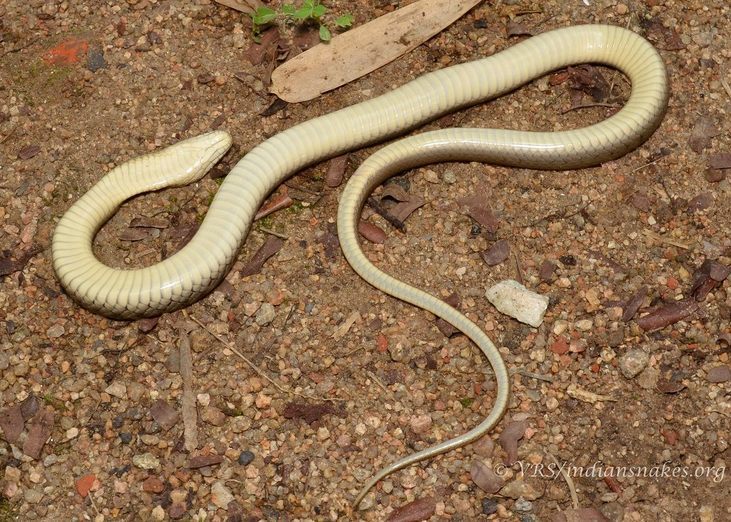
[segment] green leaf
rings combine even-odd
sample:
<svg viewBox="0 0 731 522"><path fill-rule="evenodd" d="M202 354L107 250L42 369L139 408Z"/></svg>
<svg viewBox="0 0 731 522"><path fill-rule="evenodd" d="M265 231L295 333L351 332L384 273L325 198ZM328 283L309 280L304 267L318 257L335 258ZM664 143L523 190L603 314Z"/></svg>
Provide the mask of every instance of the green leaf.
<svg viewBox="0 0 731 522"><path fill-rule="evenodd" d="M318 18L322 17L325 13L326 11L326 7L320 4L316 4L312 9L312 17L317 19Z"/></svg>
<svg viewBox="0 0 731 522"><path fill-rule="evenodd" d="M354 21L354 18L352 14L345 14L335 19L334 23L341 28L347 28L351 27Z"/></svg>
<svg viewBox="0 0 731 522"><path fill-rule="evenodd" d="M273 9L266 7L259 7L252 15L252 20L255 25L260 26L265 25L271 22L276 18L277 14Z"/></svg>
<svg viewBox="0 0 731 522"><path fill-rule="evenodd" d="M285 16L294 16L296 9L294 5L295 4L286 4L282 6L281 11Z"/></svg>
<svg viewBox="0 0 731 522"><path fill-rule="evenodd" d="M304 0L303 5L303 7L311 9L313 8L315 4L315 0Z"/></svg>
<svg viewBox="0 0 731 522"><path fill-rule="evenodd" d="M295 11L293 15L296 18L303 21L311 18L312 14L312 7L305 5Z"/></svg>
<svg viewBox="0 0 731 522"><path fill-rule="evenodd" d="M319 35L321 40L327 42L331 40L332 36L331 32L327 26L323 25L321 25L319 29Z"/></svg>

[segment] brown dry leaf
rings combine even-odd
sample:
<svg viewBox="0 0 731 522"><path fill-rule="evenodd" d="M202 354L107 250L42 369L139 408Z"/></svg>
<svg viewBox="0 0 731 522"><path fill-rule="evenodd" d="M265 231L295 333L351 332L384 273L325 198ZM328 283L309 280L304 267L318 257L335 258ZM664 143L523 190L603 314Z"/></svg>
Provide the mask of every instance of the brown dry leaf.
<svg viewBox="0 0 731 522"><path fill-rule="evenodd" d="M622 320L626 322L630 321L636 314L642 305L646 297L648 292L648 286L643 286L635 293L623 307L623 311Z"/></svg>
<svg viewBox="0 0 731 522"><path fill-rule="evenodd" d="M681 301L669 303L656 309L647 315L637 319L637 323L644 331L650 331L660 329L673 324L692 314L698 309L698 305L694 299L686 299Z"/></svg>
<svg viewBox="0 0 731 522"><path fill-rule="evenodd" d="M4 440L10 444L16 444L24 428L24 419L21 410L20 403L0 412L0 430L2 431Z"/></svg>
<svg viewBox="0 0 731 522"><path fill-rule="evenodd" d="M488 266L495 266L502 263L507 260L510 254L510 245L508 241L503 239L496 242L485 251L480 254L482 258Z"/></svg>
<svg viewBox="0 0 731 522"><path fill-rule="evenodd" d="M283 188L283 193L275 199L269 202L256 213L254 220L256 221L265 217L279 210L290 207L294 202L290 196L288 195L286 185Z"/></svg>
<svg viewBox="0 0 731 522"><path fill-rule="evenodd" d="M486 464L480 460L474 460L471 466L470 471L472 481L482 490L489 494L495 494L503 487L505 483L503 478L501 477Z"/></svg>
<svg viewBox="0 0 731 522"><path fill-rule="evenodd" d="M494 234L497 232L499 225L499 220L495 217L486 197L474 195L457 199L457 203L462 206L466 207L468 215L475 221L486 229L489 233Z"/></svg>
<svg viewBox="0 0 731 522"><path fill-rule="evenodd" d="M160 317L153 317L151 318L146 318L138 320L137 323L138 330L143 333L148 333L152 331L157 325Z"/></svg>
<svg viewBox="0 0 731 522"><path fill-rule="evenodd" d="M223 460L223 456L214 454L205 454L193 456L189 459L188 466L189 469L197 469L209 466L216 465L220 464Z"/></svg>
<svg viewBox="0 0 731 522"><path fill-rule="evenodd" d="M419 522L427 520L433 516L436 510L436 500L432 497L427 497L415 500L398 508L388 517L387 522Z"/></svg>
<svg viewBox="0 0 731 522"><path fill-rule="evenodd" d="M251 14L255 12L256 9L265 5L259 0L214 0L218 3L223 5L234 9L247 14Z"/></svg>
<svg viewBox="0 0 731 522"><path fill-rule="evenodd" d="M656 389L662 393L669 394L674 394L679 392L685 389L685 385L681 381L664 380L660 380L656 385Z"/></svg>
<svg viewBox="0 0 731 522"><path fill-rule="evenodd" d="M609 84L604 77L599 68L589 65L579 65L568 68L572 89L583 92L591 96L595 102L601 102L607 100L609 93ZM572 107L578 105L577 103L572 103Z"/></svg>
<svg viewBox="0 0 731 522"><path fill-rule="evenodd" d="M518 441L523 438L524 435L527 428L527 421L514 421L507 425L499 437L499 443L507 455L503 462L509 466L516 462L518 458Z"/></svg>
<svg viewBox="0 0 731 522"><path fill-rule="evenodd" d="M310 425L327 414L334 414L338 412L335 409L330 403L316 404L311 404L299 402L290 402L285 407L282 414L286 419L302 419Z"/></svg>
<svg viewBox="0 0 731 522"><path fill-rule="evenodd" d="M718 169L727 169L731 168L731 153L716 153L709 156L708 163L711 168Z"/></svg>
<svg viewBox="0 0 731 522"><path fill-rule="evenodd" d="M642 19L640 23L647 31L647 38L662 50L669 51L676 51L684 49L685 47L680 36L674 28L665 26L660 18L652 18L650 19Z"/></svg>
<svg viewBox="0 0 731 522"><path fill-rule="evenodd" d="M412 195L408 201L404 201L399 203L392 208L390 212L395 219L402 223L416 210L425 204L425 200L417 196Z"/></svg>
<svg viewBox="0 0 731 522"><path fill-rule="evenodd" d="M508 37L521 36L532 36L535 34L534 31L528 28L521 23L510 20L507 24L506 28L506 32Z"/></svg>
<svg viewBox="0 0 731 522"><path fill-rule="evenodd" d="M23 446L23 453L36 460L40 458L42 453L43 448L51 434L55 417L53 411L47 409L39 411L35 417L29 423L29 432Z"/></svg>
<svg viewBox="0 0 731 522"><path fill-rule="evenodd" d="M164 399L157 399L152 405L149 410L152 417L163 430L166 431L173 427L178 422L179 416L178 411L167 403Z"/></svg>
<svg viewBox="0 0 731 522"><path fill-rule="evenodd" d="M259 43L252 43L244 54L251 64L255 66L265 63L271 63L276 61L279 52L280 36L278 29L274 27L263 32Z"/></svg>
<svg viewBox="0 0 731 522"><path fill-rule="evenodd" d="M328 166L328 170L325 177L325 184L329 187L334 188L339 186L342 182L347 167L349 156L348 154L344 154L331 159Z"/></svg>
<svg viewBox="0 0 731 522"><path fill-rule="evenodd" d="M541 265L539 269L539 278L544 282L549 283L555 278L556 264L548 260L544 260Z"/></svg>
<svg viewBox="0 0 731 522"><path fill-rule="evenodd" d="M420 0L334 37L328 44L320 44L300 54L277 68L272 74L271 92L291 103L309 100L358 78L390 62L413 49L444 29L481 1L479 0L453 0L449 2L442 0Z"/></svg>
<svg viewBox="0 0 731 522"><path fill-rule="evenodd" d="M713 119L706 115L699 117L699 118L694 125L689 138L689 145L692 150L697 153L701 153L705 149L710 146L712 138L718 135L719 131Z"/></svg>
<svg viewBox="0 0 731 522"><path fill-rule="evenodd" d="M43 249L39 246L34 246L16 258L12 258L10 251L4 250L0 255L0 277L22 270L30 260L33 257Z"/></svg>
<svg viewBox="0 0 731 522"><path fill-rule="evenodd" d="M32 158L38 154L41 150L40 146L36 145L29 145L20 149L18 153L17 158L21 160L27 160Z"/></svg>
<svg viewBox="0 0 731 522"><path fill-rule="evenodd" d="M696 301L703 301L710 291L720 286L723 282L731 273L731 267L725 265L716 261L707 259L703 263L694 273L694 281L689 293L694 297Z"/></svg>
<svg viewBox="0 0 731 522"><path fill-rule="evenodd" d="M123 231L118 235L118 239L122 241L134 242L143 240L149 238L149 233L147 229L141 228L128 228Z"/></svg>
<svg viewBox="0 0 731 522"><path fill-rule="evenodd" d="M440 332L447 337L451 337L461 332L450 323L441 318L437 318L435 323ZM458 309L460 304L460 296L456 293L451 293L448 297L444 299L444 302L453 308Z"/></svg>
<svg viewBox="0 0 731 522"><path fill-rule="evenodd" d="M377 226L361 219L358 224L358 231L362 237L374 243L379 244L383 244L386 240L387 237L385 232Z"/></svg>
<svg viewBox="0 0 731 522"><path fill-rule="evenodd" d="M268 236L265 242L242 269L241 272L241 277L246 277L258 273L261 269L266 261L278 252L283 246L285 242L282 239L275 236Z"/></svg>
<svg viewBox="0 0 731 522"><path fill-rule="evenodd" d="M723 383L731 381L731 368L727 365L720 365L722 366L717 366L708 371L707 376L707 380L712 383Z"/></svg>

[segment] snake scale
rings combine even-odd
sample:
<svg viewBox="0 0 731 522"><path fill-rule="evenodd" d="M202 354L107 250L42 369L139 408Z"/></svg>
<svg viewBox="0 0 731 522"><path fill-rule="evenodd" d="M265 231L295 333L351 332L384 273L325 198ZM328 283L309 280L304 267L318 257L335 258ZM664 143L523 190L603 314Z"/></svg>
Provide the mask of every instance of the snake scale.
<svg viewBox="0 0 731 522"><path fill-rule="evenodd" d="M109 317L128 319L153 316L189 305L215 288L229 271L263 201L274 188L307 165L403 133L447 113L502 95L557 68L583 63L602 63L620 70L629 78L633 91L622 109L607 119L585 128L556 132L454 128L416 134L383 147L365 161L347 183L339 203L337 226L342 251L354 270L376 288L441 317L466 334L483 351L494 371L498 394L491 412L480 424L464 434L400 459L377 473L356 496L356 505L378 480L403 467L469 443L489 431L503 415L509 398L509 378L504 362L491 340L464 315L431 295L390 277L373 266L360 249L357 228L360 212L370 192L390 176L421 165L445 161L477 161L515 167L558 170L597 165L630 152L650 136L659 125L667 105L668 89L665 67L656 50L639 35L619 27L603 25L582 25L558 29L530 38L492 56L428 73L386 94L296 125L266 140L243 157L227 175L196 234L179 252L150 267L128 270L112 268L100 263L93 254L92 241L97 231L125 200L139 193L191 183L201 178L229 148L232 139L225 132L216 131L186 140L162 150L129 161L114 168L75 203L58 222L52 241L53 266L62 285L82 306Z"/></svg>

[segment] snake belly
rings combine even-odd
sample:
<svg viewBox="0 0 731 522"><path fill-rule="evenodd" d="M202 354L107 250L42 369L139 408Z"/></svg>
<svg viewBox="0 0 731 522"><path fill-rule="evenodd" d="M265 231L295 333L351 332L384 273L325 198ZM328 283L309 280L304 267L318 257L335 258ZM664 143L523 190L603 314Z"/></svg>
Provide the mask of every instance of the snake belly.
<svg viewBox="0 0 731 522"><path fill-rule="evenodd" d="M127 319L154 316L189 305L215 288L232 266L260 205L274 188L307 165L400 134L447 113L496 97L558 68L583 63L602 63L618 69L628 77L632 87L630 98L621 110L602 122L583 128L558 132L540 132L494 129L447 129L414 135L386 146L366 160L346 184L338 209L338 233L343 252L355 271L376 288L429 311L453 324L478 345L492 366L497 383L497 399L488 417L470 432L399 460L379 472L361 491L356 502L383 476L413 463L471 442L491 429L504 413L508 400L509 381L504 362L490 339L466 317L433 296L386 275L368 261L358 243L357 222L364 203L371 191L390 176L416 166L443 161L479 161L532 169L570 169L600 164L635 149L655 131L663 116L669 95L665 68L657 51L639 35L617 26L583 25L558 29L527 39L493 56L428 73L386 94L304 122L270 138L247 153L227 175L194 238L176 254L150 267L128 270L112 268L98 262L92 251L93 236L124 200L142 192L188 183L202 177L231 144L228 135L219 131L186 140L160 152L136 158L115 168L68 210L55 229L52 246L53 266L64 289L84 307L109 317Z"/></svg>

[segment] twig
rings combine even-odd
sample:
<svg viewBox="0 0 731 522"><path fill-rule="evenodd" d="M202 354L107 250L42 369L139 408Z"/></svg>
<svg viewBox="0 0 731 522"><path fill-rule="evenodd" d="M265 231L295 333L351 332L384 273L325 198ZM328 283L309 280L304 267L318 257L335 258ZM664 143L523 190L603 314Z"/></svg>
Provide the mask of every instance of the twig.
<svg viewBox="0 0 731 522"><path fill-rule="evenodd" d="M373 197L368 197L367 203L373 210L387 221L399 231L405 233L406 229L404 223L398 219L389 212Z"/></svg>
<svg viewBox="0 0 731 522"><path fill-rule="evenodd" d="M377 385L387 393L391 396L391 393L375 374L369 370L366 371L366 372L369 378L373 380Z"/></svg>
<svg viewBox="0 0 731 522"><path fill-rule="evenodd" d="M4 143L7 140L12 136L19 127L21 125L17 124L16 124L4 138L0 139L0 144Z"/></svg>
<svg viewBox="0 0 731 522"><path fill-rule="evenodd" d="M191 315L190 318L213 337L229 349L240 358L253 370L259 375L273 385L279 391L286 394L293 395L312 400L338 402L346 399L319 397L302 393L285 388L272 379L252 361L240 352L231 344L215 333L195 317Z"/></svg>
<svg viewBox="0 0 731 522"><path fill-rule="evenodd" d="M729 97L731 98L731 86L725 78L724 76L726 71L722 71L722 72L720 76L720 82Z"/></svg>
<svg viewBox="0 0 731 522"><path fill-rule="evenodd" d="M554 381L553 377L530 372L522 369L518 369L513 372L513 374L518 374L530 378L546 382L553 383Z"/></svg>
<svg viewBox="0 0 731 522"><path fill-rule="evenodd" d="M198 446L197 429L197 415L192 383L193 377L192 363L190 341L187 333L181 331L180 354L180 372L183 383L183 392L181 401L182 407L181 406L184 428L184 447L188 452L192 452L196 450Z"/></svg>
<svg viewBox="0 0 731 522"><path fill-rule="evenodd" d="M597 107L620 108L622 105L608 103L596 102L588 103L576 105L562 111L561 113L562 115L572 111L581 109Z"/></svg>
<svg viewBox="0 0 731 522"><path fill-rule="evenodd" d="M285 234L281 233L274 231L274 230L259 226L258 229L260 231L280 238L284 240L288 240L289 238L290 237Z"/></svg>
<svg viewBox="0 0 731 522"><path fill-rule="evenodd" d="M628 175L632 174L647 167L656 163L665 156L664 155L654 160L644 164L628 172Z"/></svg>
<svg viewBox="0 0 731 522"><path fill-rule="evenodd" d="M308 194L317 196L321 196L322 192L315 191L294 183L292 182L286 182L285 185L286 186L292 189Z"/></svg>
<svg viewBox="0 0 731 522"><path fill-rule="evenodd" d="M511 248L511 252L513 256L516 269L517 273L517 281L521 284L523 284L523 276L522 271L517 253L512 249Z"/></svg>
<svg viewBox="0 0 731 522"><path fill-rule="evenodd" d="M567 484L571 495L574 510L579 508L579 503L577 494L575 486L572 479L559 463L555 456L551 453L547 451L547 455L553 460Z"/></svg>
<svg viewBox="0 0 731 522"><path fill-rule="evenodd" d="M93 495L89 491L88 497L93 508L95 512L96 512L98 516L100 513L93 499Z"/></svg>
<svg viewBox="0 0 731 522"><path fill-rule="evenodd" d="M691 250L691 246L681 242L668 238L666 238L652 231L646 229L642 231L644 234L652 239L672 245L685 250Z"/></svg>

